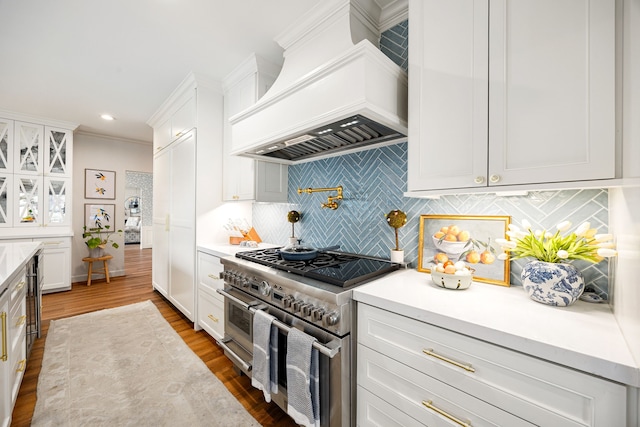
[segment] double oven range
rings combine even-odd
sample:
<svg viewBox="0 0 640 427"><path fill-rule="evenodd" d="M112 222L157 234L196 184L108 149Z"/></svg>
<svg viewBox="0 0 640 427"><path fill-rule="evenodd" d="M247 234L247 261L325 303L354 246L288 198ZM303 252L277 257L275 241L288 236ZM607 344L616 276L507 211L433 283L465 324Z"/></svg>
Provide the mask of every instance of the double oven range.
<svg viewBox="0 0 640 427"><path fill-rule="evenodd" d="M352 337L356 319L352 293L354 287L398 269L400 265L387 260L361 255L335 251L318 251L317 257L308 261L286 261L281 258L277 249L260 249L237 253L235 257L228 257L221 259L224 269L221 274L226 287L217 291L225 297L225 340L219 343L238 370L251 377L253 338L253 314L257 310L264 310L276 318L274 322L280 335L278 341L278 372L286 373L287 332L295 327L316 338L315 348L319 351L320 387L320 426L331 427L355 425L355 382L352 375L355 371L354 343ZM278 394L272 394L271 398L283 409L287 411L287 386L286 375L279 374Z"/></svg>

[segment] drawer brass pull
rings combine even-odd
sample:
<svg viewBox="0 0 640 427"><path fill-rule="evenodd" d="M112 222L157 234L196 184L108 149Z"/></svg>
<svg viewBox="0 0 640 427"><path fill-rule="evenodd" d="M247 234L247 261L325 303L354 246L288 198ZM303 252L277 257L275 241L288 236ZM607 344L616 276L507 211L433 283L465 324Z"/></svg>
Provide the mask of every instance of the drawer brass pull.
<svg viewBox="0 0 640 427"><path fill-rule="evenodd" d="M6 317L7 319L7 313L3 311L0 315L0 316L2 327L1 334L2 332L2 354L0 358L0 360L4 361L5 363L8 359L7 342L7 334L8 336Z"/></svg>
<svg viewBox="0 0 640 427"><path fill-rule="evenodd" d="M16 286L14 290L17 291L21 290L25 285L27 283L24 281L20 281Z"/></svg>
<svg viewBox="0 0 640 427"><path fill-rule="evenodd" d="M214 280L218 280L220 279L218 275L212 274L208 274L208 277Z"/></svg>
<svg viewBox="0 0 640 427"><path fill-rule="evenodd" d="M219 319L210 314L207 317L211 319L213 322L218 323L219 321Z"/></svg>
<svg viewBox="0 0 640 427"><path fill-rule="evenodd" d="M23 325L26 321L26 315L23 315L19 317L16 323L16 327L19 326Z"/></svg>
<svg viewBox="0 0 640 427"><path fill-rule="evenodd" d="M422 404L429 409L450 420L461 426L466 427L471 427L471 422L465 422L450 414L445 411L434 406L431 400L426 401L422 401Z"/></svg>
<svg viewBox="0 0 640 427"><path fill-rule="evenodd" d="M25 371L26 365L26 359L22 359L19 363L19 365L16 371L17 372L21 372Z"/></svg>
<svg viewBox="0 0 640 427"><path fill-rule="evenodd" d="M456 361L450 359L434 352L433 349L423 349L423 353L429 356L431 356L448 363L452 364L469 372L475 372L475 369L470 365L465 365Z"/></svg>

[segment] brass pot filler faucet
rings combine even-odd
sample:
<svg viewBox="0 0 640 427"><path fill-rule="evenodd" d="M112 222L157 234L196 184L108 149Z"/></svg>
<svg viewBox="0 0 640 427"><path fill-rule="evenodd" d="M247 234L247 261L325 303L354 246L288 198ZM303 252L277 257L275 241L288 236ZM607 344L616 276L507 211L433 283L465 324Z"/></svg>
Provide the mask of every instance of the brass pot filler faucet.
<svg viewBox="0 0 640 427"><path fill-rule="evenodd" d="M340 206L336 200L343 200L343 189L341 185L336 187L328 188L308 188L304 189L298 188L298 194L307 193L311 194L315 192L336 191L338 195L332 196L328 196L327 203L322 203L321 206L323 208L329 208L335 210Z"/></svg>

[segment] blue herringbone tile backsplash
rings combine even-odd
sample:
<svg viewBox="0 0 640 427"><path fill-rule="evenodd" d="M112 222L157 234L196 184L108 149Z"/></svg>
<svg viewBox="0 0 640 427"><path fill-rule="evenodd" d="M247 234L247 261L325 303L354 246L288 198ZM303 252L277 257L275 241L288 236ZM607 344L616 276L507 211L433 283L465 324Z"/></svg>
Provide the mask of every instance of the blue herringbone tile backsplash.
<svg viewBox="0 0 640 427"><path fill-rule="evenodd" d="M523 219L528 219L535 229L551 229L567 218L576 225L588 220L603 233L608 232L608 192L603 189L591 190L531 192L525 196L500 197L490 194L444 196L436 200L417 199L403 197L407 180L407 143L394 145L289 167L289 204L253 204L253 224L260 233L264 241L284 244L291 233L291 226L286 220L286 213L293 208L300 211L303 218L296 225L296 235L309 244L318 247L340 244L343 251L388 258L390 249L395 245L393 229L387 225L384 214L394 209L406 211L409 222L399 230L400 244L405 251L405 260L416 268L418 256L419 217L425 214L510 215L512 223L520 224ZM408 22L406 21L385 32L380 41L380 49L395 62L406 70L408 56L407 52ZM609 264L607 260L598 264L576 263L582 270L589 288L606 298L609 287L608 274ZM321 209L320 204L326 200L328 193L297 194L297 187L333 187L340 185L344 186L344 198L338 210ZM520 274L526 260L511 261L511 285L521 285Z"/></svg>
<svg viewBox="0 0 640 427"><path fill-rule="evenodd" d="M296 225L296 235L308 244L318 247L340 244L344 251L388 258L390 249L394 246L394 233L385 220L384 214L394 209L401 209L408 214L408 224L399 230L401 248L405 249L405 258L413 267L417 267L420 214L510 215L512 223L519 224L525 218L533 224L533 228L550 229L567 218L576 225L588 220L603 233L608 231L608 194L606 190L547 191L531 192L525 196L500 197L490 194L444 196L436 200L405 198L407 174L407 144L403 143L371 150L295 165L289 167L289 204L253 204L253 223L265 241L285 244L291 232L290 224L286 220L286 213L293 208L300 211L303 218ZM585 263L579 265L589 286L606 297L608 290L608 261L594 265ZM337 210L323 209L319 205L326 200L328 193L298 194L297 187L333 187L339 185L344 187L344 199ZM511 285L521 285L520 273L526 260L511 261Z"/></svg>

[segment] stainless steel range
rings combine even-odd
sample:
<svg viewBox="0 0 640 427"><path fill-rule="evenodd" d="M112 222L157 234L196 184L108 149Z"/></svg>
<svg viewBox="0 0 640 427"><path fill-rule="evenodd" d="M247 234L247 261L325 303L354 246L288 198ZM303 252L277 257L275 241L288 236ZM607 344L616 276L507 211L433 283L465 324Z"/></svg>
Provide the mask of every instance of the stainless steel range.
<svg viewBox="0 0 640 427"><path fill-rule="evenodd" d="M372 257L335 251L318 251L317 258L306 261L286 261L281 258L277 249L261 249L238 253L235 257L222 258L224 270L221 275L225 282L225 289L217 291L225 297L226 311L225 328L226 338L221 344L226 354L241 372L251 377L253 312L263 309L277 319L274 323L282 336L278 340L278 366L281 373L285 372L287 332L294 326L318 339L314 347L320 352L320 424L324 427L331 427L355 425L355 388L353 351L355 344L351 339L351 332L354 327L355 318L352 288L400 268L399 264ZM278 384L279 392L270 396L282 409L287 410L287 386L286 375L279 375Z"/></svg>

